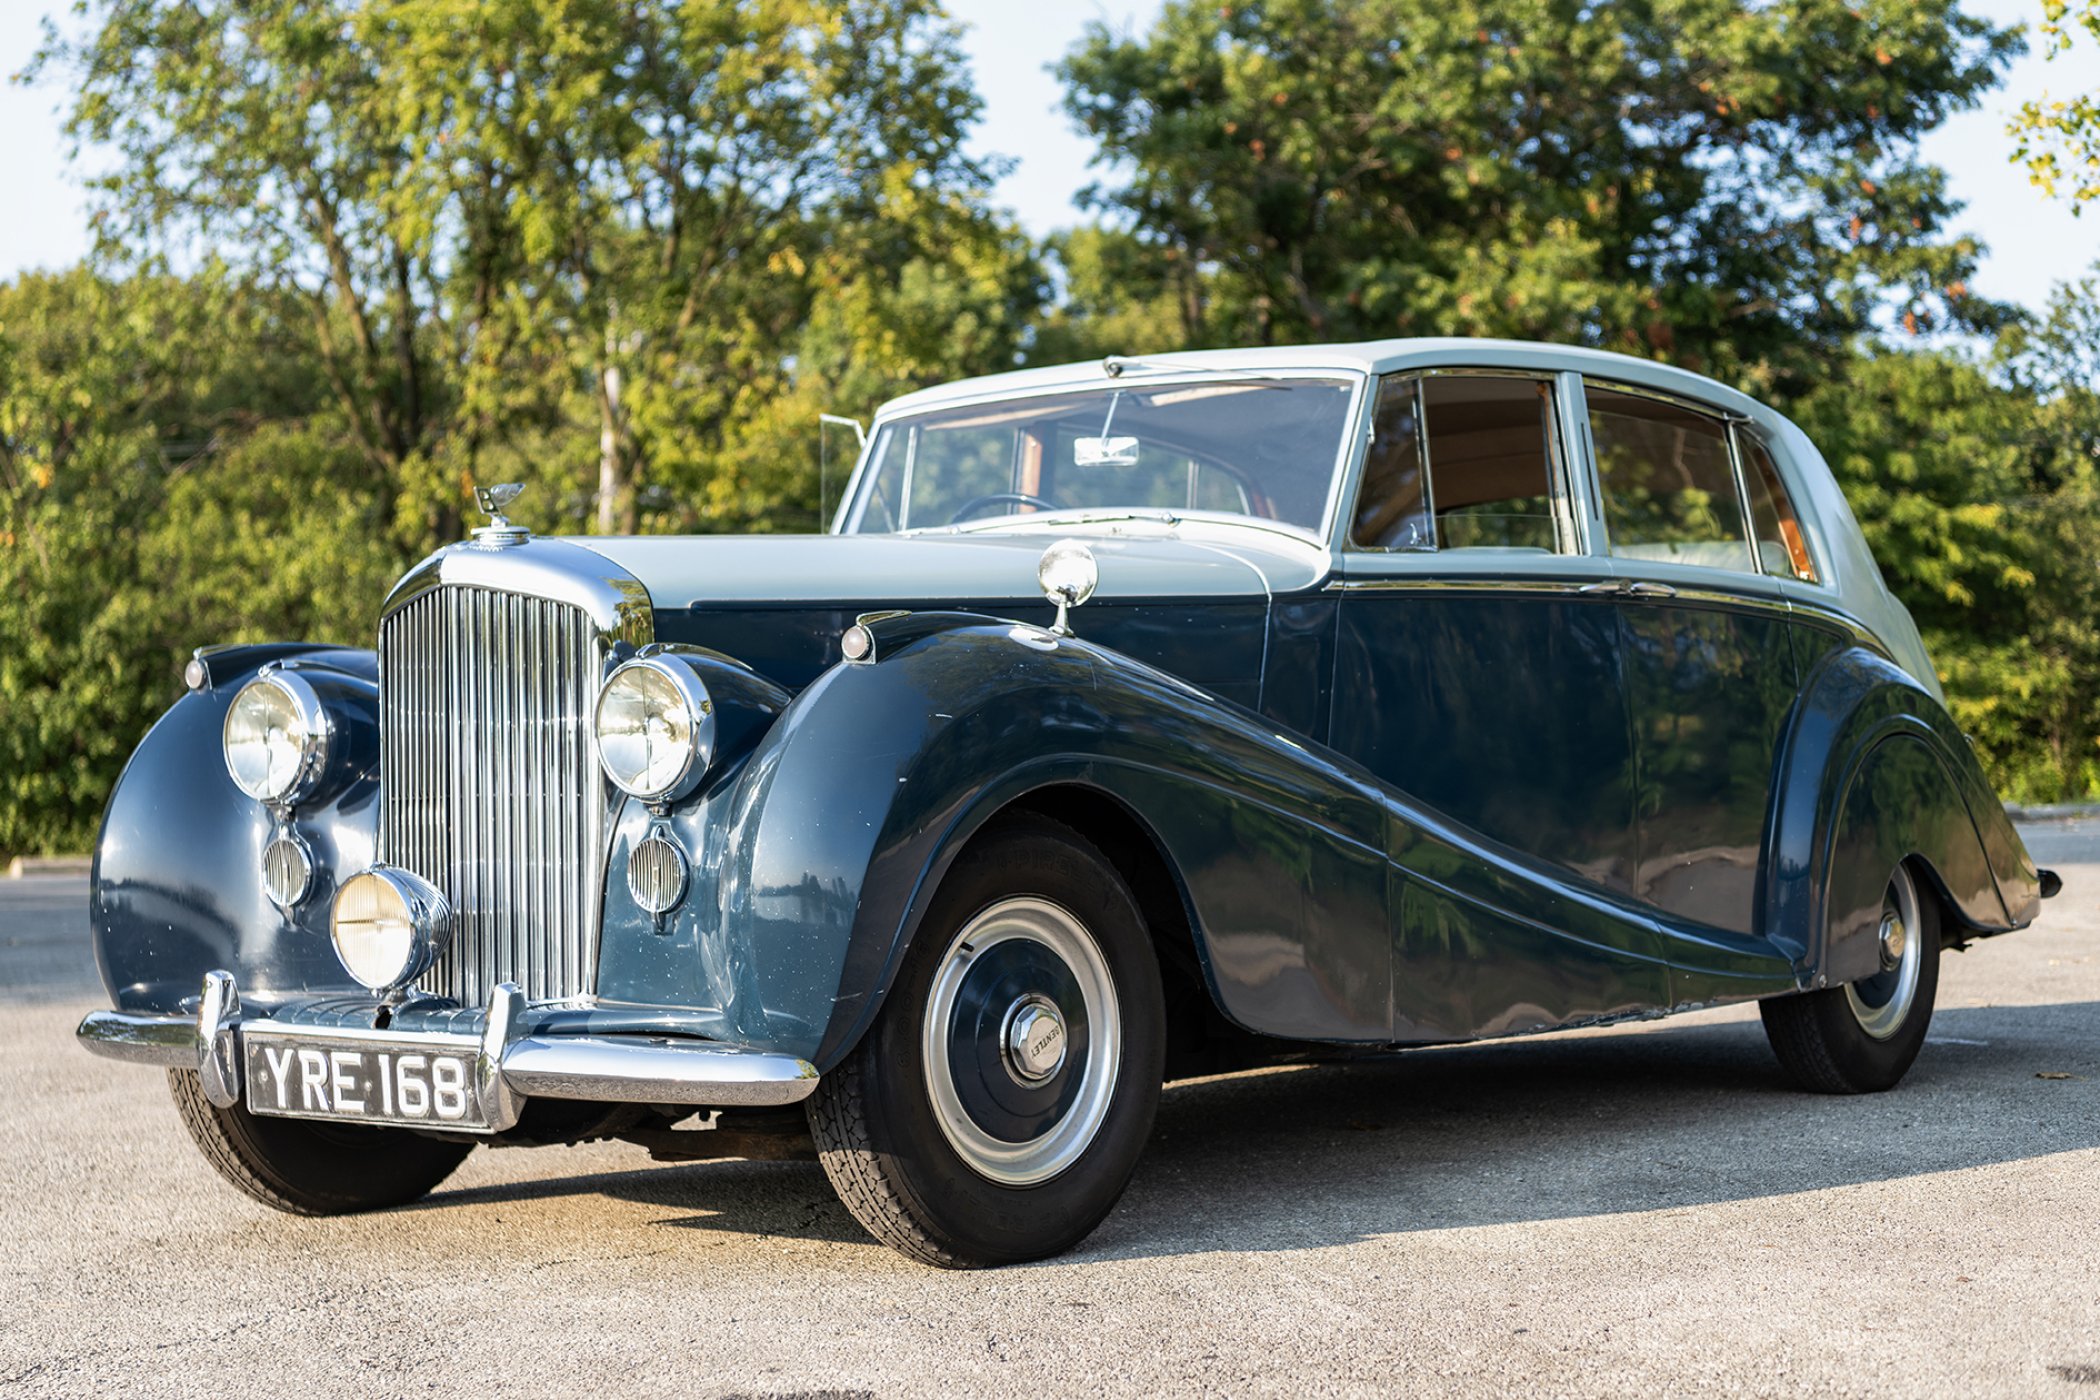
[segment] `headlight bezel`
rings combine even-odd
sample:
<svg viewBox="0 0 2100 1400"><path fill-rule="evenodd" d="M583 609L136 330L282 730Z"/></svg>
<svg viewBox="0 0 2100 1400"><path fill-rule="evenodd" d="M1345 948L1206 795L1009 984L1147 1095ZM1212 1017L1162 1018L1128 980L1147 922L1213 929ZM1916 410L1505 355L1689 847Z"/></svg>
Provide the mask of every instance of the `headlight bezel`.
<svg viewBox="0 0 2100 1400"><path fill-rule="evenodd" d="M446 951L453 931L454 917L448 902L436 888L411 872L382 864L369 867L344 881L336 890L329 909L329 940L343 970L360 985L386 996L409 986L427 972ZM376 969L359 970L358 961L344 951L344 901L370 882L387 890L400 906L399 917L407 930L408 942L400 957L385 960L391 970L379 981Z"/></svg>
<svg viewBox="0 0 2100 1400"><path fill-rule="evenodd" d="M228 706L221 724L222 760L237 789L252 799L273 806L290 806L310 795L319 785L327 769L336 738L336 722L314 686L293 670L268 666L242 686ZM250 786L235 763L233 730L248 698L265 689L287 699L302 731L299 759L287 783L274 793L264 784Z"/></svg>
<svg viewBox="0 0 2100 1400"><path fill-rule="evenodd" d="M695 670L677 661L674 656L659 653L639 655L620 664L605 679L591 708L592 739L602 771L619 790L655 807L679 801L696 789L712 765L716 747L717 723L713 695ZM633 685L636 674L645 672L669 685L689 719L682 761L667 781L652 785L644 783L646 767L641 775L623 774L607 754L605 742L607 702L623 684Z"/></svg>

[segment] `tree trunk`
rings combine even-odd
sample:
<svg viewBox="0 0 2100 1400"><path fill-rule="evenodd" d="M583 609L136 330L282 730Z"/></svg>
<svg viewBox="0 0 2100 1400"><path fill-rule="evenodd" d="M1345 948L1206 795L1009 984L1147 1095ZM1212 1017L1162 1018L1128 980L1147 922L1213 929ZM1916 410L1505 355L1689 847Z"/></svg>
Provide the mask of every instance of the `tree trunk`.
<svg viewBox="0 0 2100 1400"><path fill-rule="evenodd" d="M618 526L617 505L622 484L620 454L620 406L621 376L618 366L606 363L599 368L599 395L601 411L599 482L597 496L597 529L599 534L614 534Z"/></svg>

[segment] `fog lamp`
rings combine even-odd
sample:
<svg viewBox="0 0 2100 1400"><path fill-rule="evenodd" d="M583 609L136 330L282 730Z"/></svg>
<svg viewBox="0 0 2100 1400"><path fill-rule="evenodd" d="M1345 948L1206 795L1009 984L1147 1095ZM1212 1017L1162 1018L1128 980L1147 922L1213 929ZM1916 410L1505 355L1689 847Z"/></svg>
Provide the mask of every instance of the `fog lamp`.
<svg viewBox="0 0 2100 1400"><path fill-rule="evenodd" d="M392 991L408 985L432 966L450 941L453 915L445 898L433 887L413 873L389 866L375 866L350 878L338 889L331 911L331 938L342 965L357 982L375 991Z"/></svg>

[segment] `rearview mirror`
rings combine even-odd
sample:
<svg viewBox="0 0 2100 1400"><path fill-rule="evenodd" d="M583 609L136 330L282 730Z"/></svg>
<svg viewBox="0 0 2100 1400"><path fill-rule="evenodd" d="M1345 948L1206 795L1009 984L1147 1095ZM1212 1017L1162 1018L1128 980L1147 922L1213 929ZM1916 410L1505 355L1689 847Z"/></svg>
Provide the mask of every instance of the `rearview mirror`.
<svg viewBox="0 0 2100 1400"><path fill-rule="evenodd" d="M1139 441L1136 437L1119 436L1115 437L1083 437L1074 440L1074 461L1076 466L1135 466L1139 460Z"/></svg>

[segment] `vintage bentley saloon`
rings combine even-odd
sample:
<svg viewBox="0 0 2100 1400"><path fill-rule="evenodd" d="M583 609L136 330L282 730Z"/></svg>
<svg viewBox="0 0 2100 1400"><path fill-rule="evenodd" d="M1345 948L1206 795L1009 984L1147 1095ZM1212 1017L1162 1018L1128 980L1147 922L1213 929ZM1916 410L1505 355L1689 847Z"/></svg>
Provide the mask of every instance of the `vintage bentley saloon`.
<svg viewBox="0 0 2100 1400"><path fill-rule="evenodd" d="M1921 1050L1943 950L2028 924L2056 881L2035 867L1945 709L1932 667L1816 449L1787 418L1706 378L1606 353L1485 341L1403 341L1122 360L1004 374L908 395L879 412L830 533L813 537L541 538L503 518L512 490L482 492L492 523L415 567L388 597L372 650L290 644L200 649L181 697L141 744L109 803L93 878L92 929L112 1006L81 1024L87 1049L168 1068L176 1107L214 1168L268 1205L311 1214L388 1207L432 1191L475 1146L629 1138L670 1159L815 1154L853 1215L905 1255L941 1266L1028 1260L1071 1247L1103 1220L1134 1170L1164 1080L1262 1063L1362 1055L1757 1000L1778 1061L1804 1088L1840 1094L1891 1088Z"/></svg>

